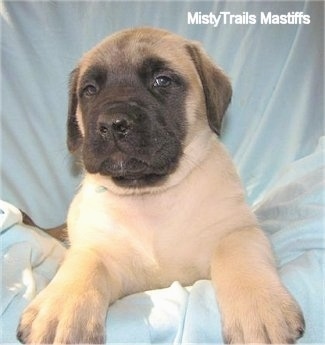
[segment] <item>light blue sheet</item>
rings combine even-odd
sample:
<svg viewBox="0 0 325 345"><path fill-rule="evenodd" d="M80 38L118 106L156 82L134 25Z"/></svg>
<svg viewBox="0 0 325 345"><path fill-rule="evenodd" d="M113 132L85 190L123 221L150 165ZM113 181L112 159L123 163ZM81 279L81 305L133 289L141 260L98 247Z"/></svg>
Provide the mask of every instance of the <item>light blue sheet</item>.
<svg viewBox="0 0 325 345"><path fill-rule="evenodd" d="M41 226L50 227L64 222L67 208L80 178L75 172L65 145L65 125L67 109L67 90L68 76L82 53L108 34L119 29L132 26L149 25L167 28L191 39L200 40L208 52L222 67L231 78L234 90L233 99L225 120L222 138L233 157L247 190L247 197L274 246L281 275L285 283L301 304L305 314L307 326L302 343L325 343L324 268L324 137L324 70L324 3L315 1L283 2L167 2L137 1L127 2L3 2L1 12L2 28L2 75L1 79L2 95L1 124L2 153L1 162L1 198L27 212ZM200 281L189 288L182 287L176 282L169 288L131 296L117 302L111 309L108 320L109 342L189 343L221 342L219 315L210 282ZM66 250L56 241L39 231L19 224L20 214L6 204L1 206L0 217L4 222L1 236L2 252L1 343L15 342L15 328L22 309L33 292L44 287L53 275ZM246 25L225 24L215 28L208 25L187 25L187 11L199 11L203 13L227 11L237 15L246 11L259 17L260 11L282 14L293 11L301 11L311 16L310 25L262 25L258 23Z"/></svg>

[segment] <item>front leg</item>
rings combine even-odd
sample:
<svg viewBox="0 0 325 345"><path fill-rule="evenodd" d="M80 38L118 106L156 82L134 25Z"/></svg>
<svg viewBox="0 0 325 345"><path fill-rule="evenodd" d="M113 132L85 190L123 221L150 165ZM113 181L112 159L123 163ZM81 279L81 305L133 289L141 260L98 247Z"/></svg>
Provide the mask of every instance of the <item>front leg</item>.
<svg viewBox="0 0 325 345"><path fill-rule="evenodd" d="M68 252L65 260L53 280L31 303L23 313L17 332L17 337L21 342L37 344L56 343L68 344L73 343L105 343L105 320L109 304L117 299L119 288L116 284L116 280L110 279L109 273L97 253L91 249L79 248L71 248Z"/></svg>
<svg viewBox="0 0 325 345"><path fill-rule="evenodd" d="M212 279L216 289L218 303L220 307L222 318L224 339L226 343L286 343L293 343L302 336L304 329L304 320L300 309L298 305L281 283L277 274L269 244L262 231L256 228L247 228L231 233L222 240L216 251L212 266Z"/></svg>

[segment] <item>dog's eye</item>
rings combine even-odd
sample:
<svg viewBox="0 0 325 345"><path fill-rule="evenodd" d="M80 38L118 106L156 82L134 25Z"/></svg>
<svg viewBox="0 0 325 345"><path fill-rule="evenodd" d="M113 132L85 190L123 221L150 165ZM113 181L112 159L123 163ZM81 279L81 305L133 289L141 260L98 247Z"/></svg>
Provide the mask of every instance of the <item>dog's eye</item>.
<svg viewBox="0 0 325 345"><path fill-rule="evenodd" d="M166 76L158 76L154 79L154 83L153 86L156 87L166 87L170 85L172 81L171 78L170 78Z"/></svg>
<svg viewBox="0 0 325 345"><path fill-rule="evenodd" d="M91 84L87 85L83 88L83 93L84 95L89 97L94 95L97 94L98 90L98 89L95 85Z"/></svg>

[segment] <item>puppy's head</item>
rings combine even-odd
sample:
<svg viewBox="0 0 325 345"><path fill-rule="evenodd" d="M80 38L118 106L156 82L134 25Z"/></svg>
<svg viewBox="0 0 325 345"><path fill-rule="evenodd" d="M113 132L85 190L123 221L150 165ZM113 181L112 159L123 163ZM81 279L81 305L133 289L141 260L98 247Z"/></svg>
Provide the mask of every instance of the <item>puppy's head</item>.
<svg viewBox="0 0 325 345"><path fill-rule="evenodd" d="M86 54L71 75L68 121L68 147L71 152L80 149L84 166L87 172L105 180L111 189L132 192L142 192L159 188L167 188L172 182L174 174L182 179L196 163L200 157L189 157L193 151L200 155L200 151L204 150L203 144L213 131L219 134L223 116L230 101L231 95L230 83L223 73L214 65L197 44L165 31L157 29L144 28L122 31L109 37ZM192 166L187 168L181 167L183 161L192 162Z"/></svg>

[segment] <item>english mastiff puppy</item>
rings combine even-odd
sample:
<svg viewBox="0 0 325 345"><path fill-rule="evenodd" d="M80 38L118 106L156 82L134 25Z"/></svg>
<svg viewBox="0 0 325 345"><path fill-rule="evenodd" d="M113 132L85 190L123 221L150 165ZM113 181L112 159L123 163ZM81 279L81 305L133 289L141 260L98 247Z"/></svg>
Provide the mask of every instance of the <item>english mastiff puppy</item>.
<svg viewBox="0 0 325 345"><path fill-rule="evenodd" d="M167 287L176 280L187 286L200 279L212 279L222 318L223 337L226 343L294 343L304 332L304 321L299 307L279 279L269 242L261 230L255 217L245 202L243 190L234 166L219 138L221 123L232 94L230 82L225 75L208 57L197 43L160 29L141 28L119 32L109 37L86 53L71 75L68 121L68 147L71 152L79 151L85 171L83 183L70 208L68 216L68 230L71 246L63 263L53 280L31 303L23 313L18 331L18 339L25 343L105 343L105 320L110 305L124 296L146 290Z"/></svg>

